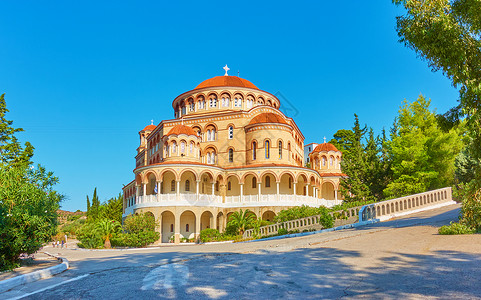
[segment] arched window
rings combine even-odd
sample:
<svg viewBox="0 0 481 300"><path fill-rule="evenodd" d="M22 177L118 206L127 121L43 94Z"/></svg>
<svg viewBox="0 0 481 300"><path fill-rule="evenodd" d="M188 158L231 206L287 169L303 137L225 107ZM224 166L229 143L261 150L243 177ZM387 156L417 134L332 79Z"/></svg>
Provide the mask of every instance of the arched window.
<svg viewBox="0 0 481 300"><path fill-rule="evenodd" d="M211 164L211 158L210 153L207 153L206 157L207 155L207 164Z"/></svg>
<svg viewBox="0 0 481 300"><path fill-rule="evenodd" d="M267 139L265 142L265 158L268 159L269 159L270 155L270 143Z"/></svg>
<svg viewBox="0 0 481 300"><path fill-rule="evenodd" d="M190 191L190 182L191 181L187 180L185 182L185 191Z"/></svg>
<svg viewBox="0 0 481 300"><path fill-rule="evenodd" d="M282 159L282 148L283 144L282 146L282 141L280 141L278 142L279 154L279 159Z"/></svg>
<svg viewBox="0 0 481 300"><path fill-rule="evenodd" d="M207 141L211 141L211 130L207 130Z"/></svg>
<svg viewBox="0 0 481 300"><path fill-rule="evenodd" d="M175 191L175 187L176 183L175 180L172 180L171 183L171 191Z"/></svg>
<svg viewBox="0 0 481 300"><path fill-rule="evenodd" d="M177 150L176 147L176 142L173 142L172 145L172 154L175 154Z"/></svg>
<svg viewBox="0 0 481 300"><path fill-rule="evenodd" d="M182 141L180 144L180 147L181 153L185 153L185 142Z"/></svg>
<svg viewBox="0 0 481 300"><path fill-rule="evenodd" d="M186 224L186 232L189 232L189 224Z"/></svg>
<svg viewBox="0 0 481 300"><path fill-rule="evenodd" d="M256 188L257 186L257 181L255 177L253 177L252 180L252 188Z"/></svg>
<svg viewBox="0 0 481 300"><path fill-rule="evenodd" d="M186 107L184 106L182 106L181 112L182 110L182 115L185 115L186 113Z"/></svg>
<svg viewBox="0 0 481 300"><path fill-rule="evenodd" d="M230 163L234 162L233 161L233 157L234 151L231 147L231 149L229 149L228 154L228 158Z"/></svg>
<svg viewBox="0 0 481 300"><path fill-rule="evenodd" d="M228 138L231 139L233 138L233 126L229 126L228 133Z"/></svg>
<svg viewBox="0 0 481 300"><path fill-rule="evenodd" d="M192 155L193 151L194 143L191 142L190 145L190 152Z"/></svg>
<svg viewBox="0 0 481 300"><path fill-rule="evenodd" d="M190 111L193 111L191 112L195 111L195 103L191 101L190 104Z"/></svg>
<svg viewBox="0 0 481 300"><path fill-rule="evenodd" d="M322 166L326 166L326 157L323 156L322 159Z"/></svg>
<svg viewBox="0 0 481 300"><path fill-rule="evenodd" d="M270 176L266 176L265 181L265 185L266 189L268 187L270 187Z"/></svg>
<svg viewBox="0 0 481 300"><path fill-rule="evenodd" d="M256 152L257 144L258 143L254 142L252 144L252 152L253 150L252 154L253 160L256 160Z"/></svg>
<svg viewBox="0 0 481 300"><path fill-rule="evenodd" d="M227 188L230 192L231 188L231 181L228 181L228 186Z"/></svg>
<svg viewBox="0 0 481 300"><path fill-rule="evenodd" d="M329 164L331 168L333 165L333 158L331 155L330 160L330 164Z"/></svg>
<svg viewBox="0 0 481 300"><path fill-rule="evenodd" d="M171 232L175 231L174 230L174 224L171 224L170 229Z"/></svg>
<svg viewBox="0 0 481 300"><path fill-rule="evenodd" d="M289 177L288 182L288 188L291 189L292 183L292 179L293 178Z"/></svg>

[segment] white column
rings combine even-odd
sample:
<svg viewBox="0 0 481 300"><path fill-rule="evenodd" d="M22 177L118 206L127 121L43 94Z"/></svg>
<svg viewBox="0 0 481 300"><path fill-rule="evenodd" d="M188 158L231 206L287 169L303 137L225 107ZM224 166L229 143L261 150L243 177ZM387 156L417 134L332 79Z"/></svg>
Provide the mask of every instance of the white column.
<svg viewBox="0 0 481 300"><path fill-rule="evenodd" d="M157 184L157 202L160 202L161 186L161 181L158 181Z"/></svg>
<svg viewBox="0 0 481 300"><path fill-rule="evenodd" d="M240 184L240 201L242 204L244 199L243 195L244 197L243 192L243 185L245 184Z"/></svg>
<svg viewBox="0 0 481 300"><path fill-rule="evenodd" d="M143 194L145 200L146 192L146 184L143 184Z"/></svg>
<svg viewBox="0 0 481 300"><path fill-rule="evenodd" d="M338 200L337 196L337 192L339 191L335 190L334 193L335 191L335 200Z"/></svg>
<svg viewBox="0 0 481 300"><path fill-rule="evenodd" d="M138 185L136 185L136 195L134 199L134 203L132 204L136 204L138 200L138 198L140 195L140 186Z"/></svg>
<svg viewBox="0 0 481 300"><path fill-rule="evenodd" d="M197 180L196 183L196 200L199 201L199 186L200 180Z"/></svg>
<svg viewBox="0 0 481 300"><path fill-rule="evenodd" d="M258 182L258 201L261 201L261 191L262 183L260 182Z"/></svg>
<svg viewBox="0 0 481 300"><path fill-rule="evenodd" d="M297 199L297 189L296 191L297 187L297 183L295 181L293 184L293 189L294 201L298 200Z"/></svg>
<svg viewBox="0 0 481 300"><path fill-rule="evenodd" d="M176 200L179 201L180 201L180 181L176 181Z"/></svg>
<svg viewBox="0 0 481 300"><path fill-rule="evenodd" d="M277 188L277 200L279 203L280 199L280 182L276 182Z"/></svg>

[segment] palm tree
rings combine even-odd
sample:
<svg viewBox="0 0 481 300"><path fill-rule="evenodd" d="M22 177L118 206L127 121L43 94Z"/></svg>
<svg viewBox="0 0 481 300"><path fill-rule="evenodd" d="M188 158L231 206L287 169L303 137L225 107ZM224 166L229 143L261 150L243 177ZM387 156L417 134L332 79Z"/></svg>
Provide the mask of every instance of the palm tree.
<svg viewBox="0 0 481 300"><path fill-rule="evenodd" d="M247 208L244 212L241 208L241 210L237 212L235 212L229 217L228 226L234 226L238 232L242 235L247 227L251 225L254 220L254 214L248 209Z"/></svg>
<svg viewBox="0 0 481 300"><path fill-rule="evenodd" d="M113 234L120 228L120 224L118 221L105 219L100 221L96 224L95 229L101 236L104 241L104 247L107 248L111 248L110 238L114 235Z"/></svg>

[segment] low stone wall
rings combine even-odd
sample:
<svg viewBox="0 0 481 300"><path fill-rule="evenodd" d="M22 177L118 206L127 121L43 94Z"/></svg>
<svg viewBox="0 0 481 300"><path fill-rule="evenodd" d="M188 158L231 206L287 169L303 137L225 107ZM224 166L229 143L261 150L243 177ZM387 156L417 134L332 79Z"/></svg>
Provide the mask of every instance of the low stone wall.
<svg viewBox="0 0 481 300"><path fill-rule="evenodd" d="M449 187L408 196L357 207L350 208L343 211L332 212L331 215L341 214L343 218L335 218L334 227L339 226L376 219L384 220L392 218L395 214L413 212L428 207L434 206L452 201L452 189ZM260 227L260 236L276 235L280 229L284 228L288 231L298 230L299 232L321 230L323 228L319 221L320 216L305 217L307 218L298 219L266 226ZM244 232L243 238L252 238L254 234L254 229L249 229Z"/></svg>

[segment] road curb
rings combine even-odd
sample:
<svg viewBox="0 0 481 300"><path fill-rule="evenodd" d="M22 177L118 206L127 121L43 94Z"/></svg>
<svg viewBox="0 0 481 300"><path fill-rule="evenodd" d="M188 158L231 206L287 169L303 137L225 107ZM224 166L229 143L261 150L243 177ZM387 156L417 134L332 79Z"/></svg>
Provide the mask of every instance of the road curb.
<svg viewBox="0 0 481 300"><path fill-rule="evenodd" d="M69 268L69 261L65 258L58 257L47 252L43 252L48 255L56 258L62 262L57 265L47 268L18 276L0 281L0 293L5 292L15 287L20 285L37 281L49 278L66 270Z"/></svg>

